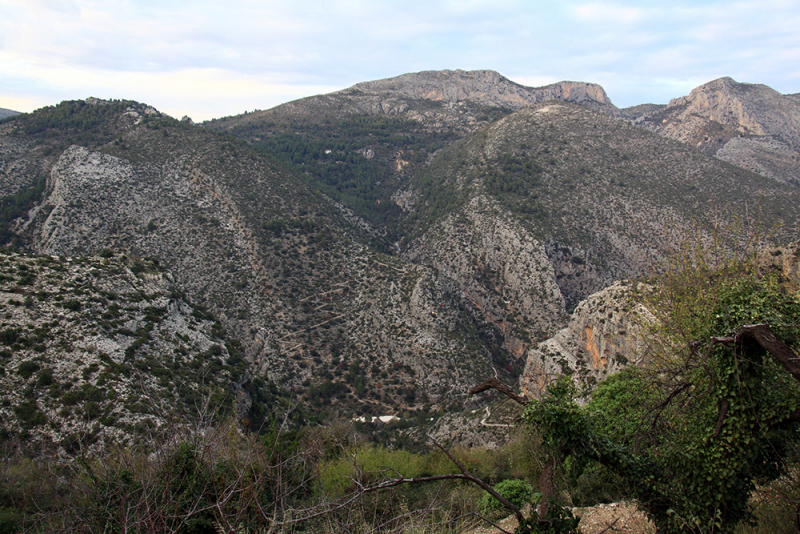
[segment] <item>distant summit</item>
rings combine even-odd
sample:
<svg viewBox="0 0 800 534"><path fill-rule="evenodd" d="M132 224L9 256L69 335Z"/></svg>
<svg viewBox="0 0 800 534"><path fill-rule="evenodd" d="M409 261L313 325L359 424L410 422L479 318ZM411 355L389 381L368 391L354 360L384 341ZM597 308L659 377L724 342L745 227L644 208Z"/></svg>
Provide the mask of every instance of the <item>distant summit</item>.
<svg viewBox="0 0 800 534"><path fill-rule="evenodd" d="M487 70L466 71L460 70L441 70L407 74L387 79L359 83L342 93L361 91L368 93L379 93L400 95L413 98L437 101L462 102L471 102L489 106L506 107L516 110L548 100L562 100L576 103L617 115L616 109L601 86L591 83L564 81L538 88L527 87L513 82L495 71Z"/></svg>
<svg viewBox="0 0 800 534"><path fill-rule="evenodd" d="M267 110L214 120L205 124L211 128L222 130L246 130L257 137L268 135L263 124L299 120L318 124L348 116L364 115L412 120L432 131L447 131L467 134L514 111L549 100L560 100L574 103L615 116L622 116L601 86L591 83L564 81L538 88L527 87L516 83L491 70L441 70L405 74L391 78L359 83L347 89L328 94L299 99Z"/></svg>
<svg viewBox="0 0 800 534"><path fill-rule="evenodd" d="M666 107L650 108L641 107L642 114L631 113L636 107L625 111L626 116L631 117L635 124L696 147L719 158L757 173L783 181L800 184L800 101L796 95L783 95L765 85L740 83L729 77L724 77L694 88L689 95L671 100Z"/></svg>
<svg viewBox="0 0 800 534"><path fill-rule="evenodd" d="M2 119L6 118L10 116L17 115L19 114L19 112L3 108L0 108L0 119Z"/></svg>

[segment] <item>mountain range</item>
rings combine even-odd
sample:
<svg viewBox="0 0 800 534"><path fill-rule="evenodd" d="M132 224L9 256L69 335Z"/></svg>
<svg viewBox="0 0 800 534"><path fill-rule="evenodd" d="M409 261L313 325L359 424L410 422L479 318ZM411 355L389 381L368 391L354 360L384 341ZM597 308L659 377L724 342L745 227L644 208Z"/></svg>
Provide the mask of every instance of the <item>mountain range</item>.
<svg viewBox="0 0 800 534"><path fill-rule="evenodd" d="M758 222L783 243L798 238L798 98L761 87L717 79L666 105L616 109L599 85L567 81L535 89L518 85L491 71L443 71L409 74L198 125L173 119L143 103L91 99L65 102L0 121L0 237L9 249L38 255L21 261L29 266L100 254L157 265L165 288L176 300L154 306L171 310L197 308L227 341L181 342L187 332L163 333L164 342L136 342L139 337L91 325L104 297L100 292L90 314L81 314L83 346L114 344L105 357L133 368L182 350L225 367L231 389L240 418L263 418L263 405L251 401L280 390L312 412L342 416L464 409L480 401L466 397L468 387L492 375L512 383L523 371L543 342L577 320L570 313L597 314L578 303L619 280L648 275L689 236L708 239L720 228ZM76 374L76 366L58 365L57 341L26 344L15 338L4 351L2 377L12 392L38 391L36 372L19 374L20 366L51 369L53 382L77 388L97 387L98 374ZM55 320L49 302L33 296L76 292L55 279L42 288L8 277L4 297L15 301L0 327L22 333L20 320L42 329ZM4 426L46 435L44 423L26 426L17 407L27 406L52 422L67 416L34 396L8 392L0 409ZM136 424L122 407L95 413L113 424ZM586 370L601 379L617 357ZM126 332L146 327L145 317L130 316ZM97 291L98 284L84 284L82 291ZM50 276L37 270L37 285Z"/></svg>

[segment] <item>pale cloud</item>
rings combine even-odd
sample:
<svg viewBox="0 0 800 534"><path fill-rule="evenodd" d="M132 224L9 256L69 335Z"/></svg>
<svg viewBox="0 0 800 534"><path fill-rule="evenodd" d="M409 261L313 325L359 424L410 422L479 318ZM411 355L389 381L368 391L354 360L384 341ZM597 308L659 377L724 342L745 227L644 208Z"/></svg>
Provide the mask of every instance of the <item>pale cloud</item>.
<svg viewBox="0 0 800 534"><path fill-rule="evenodd" d="M287 101L314 94L325 93L344 88L335 86L295 83L280 74L244 75L236 72L213 68L199 69L182 69L167 73L139 71L110 71L49 64L46 68L51 85L50 90L57 90L66 99L81 99L91 96L102 98L125 98L147 103L175 117L189 115L195 120L203 120L255 109L266 109ZM45 102L0 89L0 107L25 111L57 102ZM34 79L42 67L0 53L0 60L17 80Z"/></svg>
<svg viewBox="0 0 800 534"><path fill-rule="evenodd" d="M646 19L647 15L645 10L638 8L616 4L597 2L595 3L582 4L573 8L573 12L576 19L582 22L597 24L621 24L630 25L640 23Z"/></svg>
<svg viewBox="0 0 800 534"><path fill-rule="evenodd" d="M0 93L0 107L11 110L28 112L54 103L44 98L23 98L11 96L7 96Z"/></svg>
<svg viewBox="0 0 800 534"><path fill-rule="evenodd" d="M530 87L540 87L556 83L563 80L550 76L515 76L513 79L514 82Z"/></svg>
<svg viewBox="0 0 800 534"><path fill-rule="evenodd" d="M8 102L57 102L61 99L94 96L137 99L174 114L200 118L268 107L290 99L344 87L362 81L430 69L493 69L523 84L537 86L567 79L601 83L615 103L625 106L648 101L666 102L696 80L702 83L724 74L744 81L765 83L787 92L800 92L797 55L800 48L800 6L793 0L736 1L644 0L537 2L525 0L307 0L300 2L284 0L119 0L0 0L0 107L12 107Z"/></svg>

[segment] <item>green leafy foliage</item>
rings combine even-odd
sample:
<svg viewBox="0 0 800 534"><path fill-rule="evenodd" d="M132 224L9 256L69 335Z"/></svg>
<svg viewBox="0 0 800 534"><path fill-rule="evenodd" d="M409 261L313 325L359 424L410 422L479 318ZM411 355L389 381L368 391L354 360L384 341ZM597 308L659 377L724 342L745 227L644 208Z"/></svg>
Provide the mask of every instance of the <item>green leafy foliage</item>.
<svg viewBox="0 0 800 534"><path fill-rule="evenodd" d="M631 366L625 368L601 381L592 393L590 402L585 407L590 416L594 431L611 439L628 445L632 444L638 432L642 430L642 423L648 410L652 395L656 393L655 388L641 369Z"/></svg>
<svg viewBox="0 0 800 534"><path fill-rule="evenodd" d="M570 509L563 507L551 507L546 516L540 517L534 512L531 517L525 519L519 526L516 532L520 534L575 534L581 519L574 517Z"/></svg>
<svg viewBox="0 0 800 534"><path fill-rule="evenodd" d="M751 340L734 337L745 325L768 324L778 341L796 350L800 343L800 299L788 282L775 275L759 276L751 262L727 263L720 269L694 263L691 268L671 272L645 293L649 309L656 310L660 325L650 346L658 349L647 368L626 370L600 384L584 408L575 403L576 390L564 378L554 384L543 399L526 409L526 420L541 432L554 454L564 454L579 465L597 461L623 478L631 496L640 499L661 532L709 531L730 532L740 523L751 519L747 504L757 481L774 480L781 474L798 435L791 415L800 408L800 385L763 346Z"/></svg>
<svg viewBox="0 0 800 534"><path fill-rule="evenodd" d="M19 364L17 372L22 378L27 379L35 372L41 368L39 364L34 361L28 360Z"/></svg>
<svg viewBox="0 0 800 534"><path fill-rule="evenodd" d="M527 481L516 479L509 479L500 482L493 487L498 493L507 499L518 508L523 508L525 504L529 504L534 496L533 488ZM481 497L481 509L488 511L505 510L504 506L495 498L487 492Z"/></svg>

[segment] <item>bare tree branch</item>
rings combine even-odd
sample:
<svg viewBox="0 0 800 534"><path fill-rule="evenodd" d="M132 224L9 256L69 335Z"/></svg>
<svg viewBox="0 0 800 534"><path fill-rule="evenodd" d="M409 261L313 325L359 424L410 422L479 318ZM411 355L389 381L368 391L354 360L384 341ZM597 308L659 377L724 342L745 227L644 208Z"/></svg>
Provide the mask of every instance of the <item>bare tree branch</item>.
<svg viewBox="0 0 800 534"><path fill-rule="evenodd" d="M518 508L506 498L499 493L484 481L475 475L468 473L464 465L447 450L432 436L428 435L435 445L446 454L451 461L459 468L466 479L471 481L479 486L490 494L500 502L505 508L514 513L520 524L523 524L524 517Z"/></svg>
<svg viewBox="0 0 800 534"><path fill-rule="evenodd" d="M469 389L468 393L471 395L476 394L491 389L495 389L506 395L520 405L525 406L529 403L529 400L524 397L517 395L513 390L513 389L506 385L496 378L491 378L484 381L484 382Z"/></svg>
<svg viewBox="0 0 800 534"><path fill-rule="evenodd" d="M763 348L777 360L792 376L796 380L800 381L800 358L791 348L776 337L768 324L756 324L752 325L744 325L736 335L735 339L737 343L744 339L752 338Z"/></svg>
<svg viewBox="0 0 800 534"><path fill-rule="evenodd" d="M717 424L713 434L714 438L718 437L721 431L723 423L731 403L726 399L721 404L719 416Z"/></svg>

